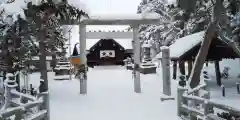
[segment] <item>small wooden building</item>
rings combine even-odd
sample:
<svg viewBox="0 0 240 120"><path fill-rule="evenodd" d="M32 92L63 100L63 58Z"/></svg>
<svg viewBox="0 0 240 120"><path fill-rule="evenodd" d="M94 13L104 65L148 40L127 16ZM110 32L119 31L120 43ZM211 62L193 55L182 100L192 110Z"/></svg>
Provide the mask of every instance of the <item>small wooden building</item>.
<svg viewBox="0 0 240 120"><path fill-rule="evenodd" d="M122 65L125 63L122 61L133 54L132 47L132 40L130 39L87 39L86 42L87 58L87 62L89 66L104 65ZM79 50L78 53L80 53Z"/></svg>
<svg viewBox="0 0 240 120"><path fill-rule="evenodd" d="M205 34L205 31L202 31L179 39L173 44L170 47L170 58L172 62L173 60L173 79L176 79L177 73L177 63L181 74L186 75L185 67L185 63L187 62L188 68L188 76L190 75L194 61L196 57L201 46L201 43ZM219 85L221 85L221 75L220 71L219 62L220 61L223 59L232 59L239 58L239 57L229 45L223 41L217 38L213 38L209 49L206 61L214 61L215 65L216 77L218 86ZM161 59L161 53L154 58L157 59Z"/></svg>
<svg viewBox="0 0 240 120"><path fill-rule="evenodd" d="M124 64L123 61L127 57L131 55L131 53L128 53L124 47L116 41L113 39L101 39L88 50L87 58L88 64L97 65L122 65Z"/></svg>

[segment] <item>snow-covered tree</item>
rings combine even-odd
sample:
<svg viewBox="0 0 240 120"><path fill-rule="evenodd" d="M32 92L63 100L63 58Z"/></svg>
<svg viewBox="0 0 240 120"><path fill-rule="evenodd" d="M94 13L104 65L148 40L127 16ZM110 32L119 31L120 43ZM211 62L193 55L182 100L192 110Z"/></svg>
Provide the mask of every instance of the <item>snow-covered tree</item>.
<svg viewBox="0 0 240 120"><path fill-rule="evenodd" d="M63 47L66 40L65 38L64 40L63 30L61 27L62 22L63 23L71 23L72 21L79 22L83 16L88 17L87 13L86 13L79 8L80 7L75 5L75 6L68 4L68 1L64 0L43 0L39 3L29 2L27 4L27 8L24 9L25 17L26 15L26 20L31 24L31 28L33 36L37 38L35 39L39 42L40 56L41 72L41 76L44 81L45 90L47 90L47 79L46 62L45 64L46 58L46 51L50 49L54 49L59 46Z"/></svg>
<svg viewBox="0 0 240 120"><path fill-rule="evenodd" d="M27 65L25 64L21 64L25 61L30 59L32 55L40 55L40 63L43 68L41 72L44 80L47 78L45 60L46 62L46 53L58 50L65 47L66 38L64 37L63 30L61 26L62 23L69 23L73 21L78 22L81 20L82 16L88 17L87 13L83 11L75 4L70 4L65 0L42 0L37 3L36 4L36 0L25 0L26 7L18 11L13 14L8 12L9 8L5 6L11 4L16 6L16 2L20 2L22 4L23 1L8 0L3 2L0 7L0 26L1 32L0 36L1 44L1 61L8 67L7 72L13 72L17 69L21 69L22 67Z"/></svg>
<svg viewBox="0 0 240 120"><path fill-rule="evenodd" d="M5 71L12 72L16 71L16 69L20 69L21 65L20 66L20 61L24 59L21 58L26 58L29 52L27 51L32 51L28 48L34 47L34 45L29 46L29 45L31 42L28 38L28 29L26 29L28 24L23 18L25 17L18 14L12 14L8 12L5 8L5 5L7 4L11 4L14 2L12 1L7 1L5 2L7 3L2 3L0 7L1 9L0 21L1 19L0 25L1 33L0 38L1 36L0 42L1 40L1 57L2 57L1 61L3 62L4 66L8 66L7 69L4 69Z"/></svg>
<svg viewBox="0 0 240 120"><path fill-rule="evenodd" d="M168 16L167 14L166 16L166 12L165 5L163 4L167 3L165 1L157 0L153 0L146 3L142 2L141 2L139 6L138 7L137 13L139 13L143 14L149 12L155 12L161 15L161 20L162 18L161 22L162 21L165 19L169 19ZM164 27L163 26L159 27L158 28L157 30L153 28L155 28L158 26L152 25L141 25L139 29L140 35L140 39L143 40L148 40L153 37L154 33L157 31L164 29Z"/></svg>
<svg viewBox="0 0 240 120"><path fill-rule="evenodd" d="M160 25L141 25L139 29L140 33L140 36L142 40L152 40L153 44L156 43L160 44L161 45L170 45L173 41L174 40L180 36L179 34L181 34L181 30L178 25L179 23L179 21L178 20L174 20L173 17L174 16L177 14L181 14L181 10L179 13L179 9L172 4L167 4L169 3L165 0L152 0L145 3L140 3L140 5L138 7L138 13L155 12L159 14L161 16L160 21Z"/></svg>

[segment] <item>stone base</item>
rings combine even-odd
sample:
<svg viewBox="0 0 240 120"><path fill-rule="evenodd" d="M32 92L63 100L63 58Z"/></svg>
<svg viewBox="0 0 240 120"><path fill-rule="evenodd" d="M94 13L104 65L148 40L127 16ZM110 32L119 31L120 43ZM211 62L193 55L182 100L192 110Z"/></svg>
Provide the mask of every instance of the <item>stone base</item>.
<svg viewBox="0 0 240 120"><path fill-rule="evenodd" d="M68 69L60 69L58 70L54 70L55 74L58 75L70 75L70 70Z"/></svg>
<svg viewBox="0 0 240 120"><path fill-rule="evenodd" d="M174 100L176 99L172 96L171 96L164 95L160 96L160 98L161 101L170 100Z"/></svg>
<svg viewBox="0 0 240 120"><path fill-rule="evenodd" d="M126 67L127 70L133 70L133 64L127 64Z"/></svg>
<svg viewBox="0 0 240 120"><path fill-rule="evenodd" d="M56 77L55 75L54 80L71 80L69 75L59 75L57 76Z"/></svg>
<svg viewBox="0 0 240 120"><path fill-rule="evenodd" d="M140 67L140 73L145 74L155 74L156 72L156 70L157 66L153 64L154 65L143 66L142 64Z"/></svg>

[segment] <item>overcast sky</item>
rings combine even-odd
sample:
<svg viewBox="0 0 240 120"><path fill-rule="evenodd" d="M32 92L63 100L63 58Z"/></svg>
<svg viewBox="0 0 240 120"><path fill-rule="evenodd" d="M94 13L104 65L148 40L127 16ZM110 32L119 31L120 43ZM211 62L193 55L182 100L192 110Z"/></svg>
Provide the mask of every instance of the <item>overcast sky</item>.
<svg viewBox="0 0 240 120"><path fill-rule="evenodd" d="M90 13L91 14L112 14L110 15L117 14L136 14L137 10L137 6L140 4L141 0L79 0L84 3L85 3L86 7ZM87 29L90 30L102 30L106 31L115 29L116 30L122 30L127 28L129 26L87 26ZM72 29L71 40L72 45L72 49L71 52L73 49L73 45L79 41L79 32L77 26L76 26ZM174 0L168 0L171 1L176 1Z"/></svg>
<svg viewBox="0 0 240 120"><path fill-rule="evenodd" d="M90 11L91 14L122 14L127 13L131 14L132 13L136 13L137 9L137 7L139 4L141 0L82 0L86 5L86 6Z"/></svg>
<svg viewBox="0 0 240 120"><path fill-rule="evenodd" d="M94 14L122 14L127 13L131 14L132 13L136 13L137 11L137 7L141 1L142 0L80 0L85 3L87 7L93 15ZM177 0L168 0L169 2L173 2Z"/></svg>

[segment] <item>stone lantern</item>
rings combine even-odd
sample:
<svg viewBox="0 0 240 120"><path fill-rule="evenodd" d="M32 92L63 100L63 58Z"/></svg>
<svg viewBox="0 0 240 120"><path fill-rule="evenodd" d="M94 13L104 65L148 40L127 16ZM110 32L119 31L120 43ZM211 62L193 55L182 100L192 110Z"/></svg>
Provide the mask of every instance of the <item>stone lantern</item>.
<svg viewBox="0 0 240 120"><path fill-rule="evenodd" d="M152 45L147 41L148 42L144 42L142 46L143 52L143 62L151 61L151 47Z"/></svg>

